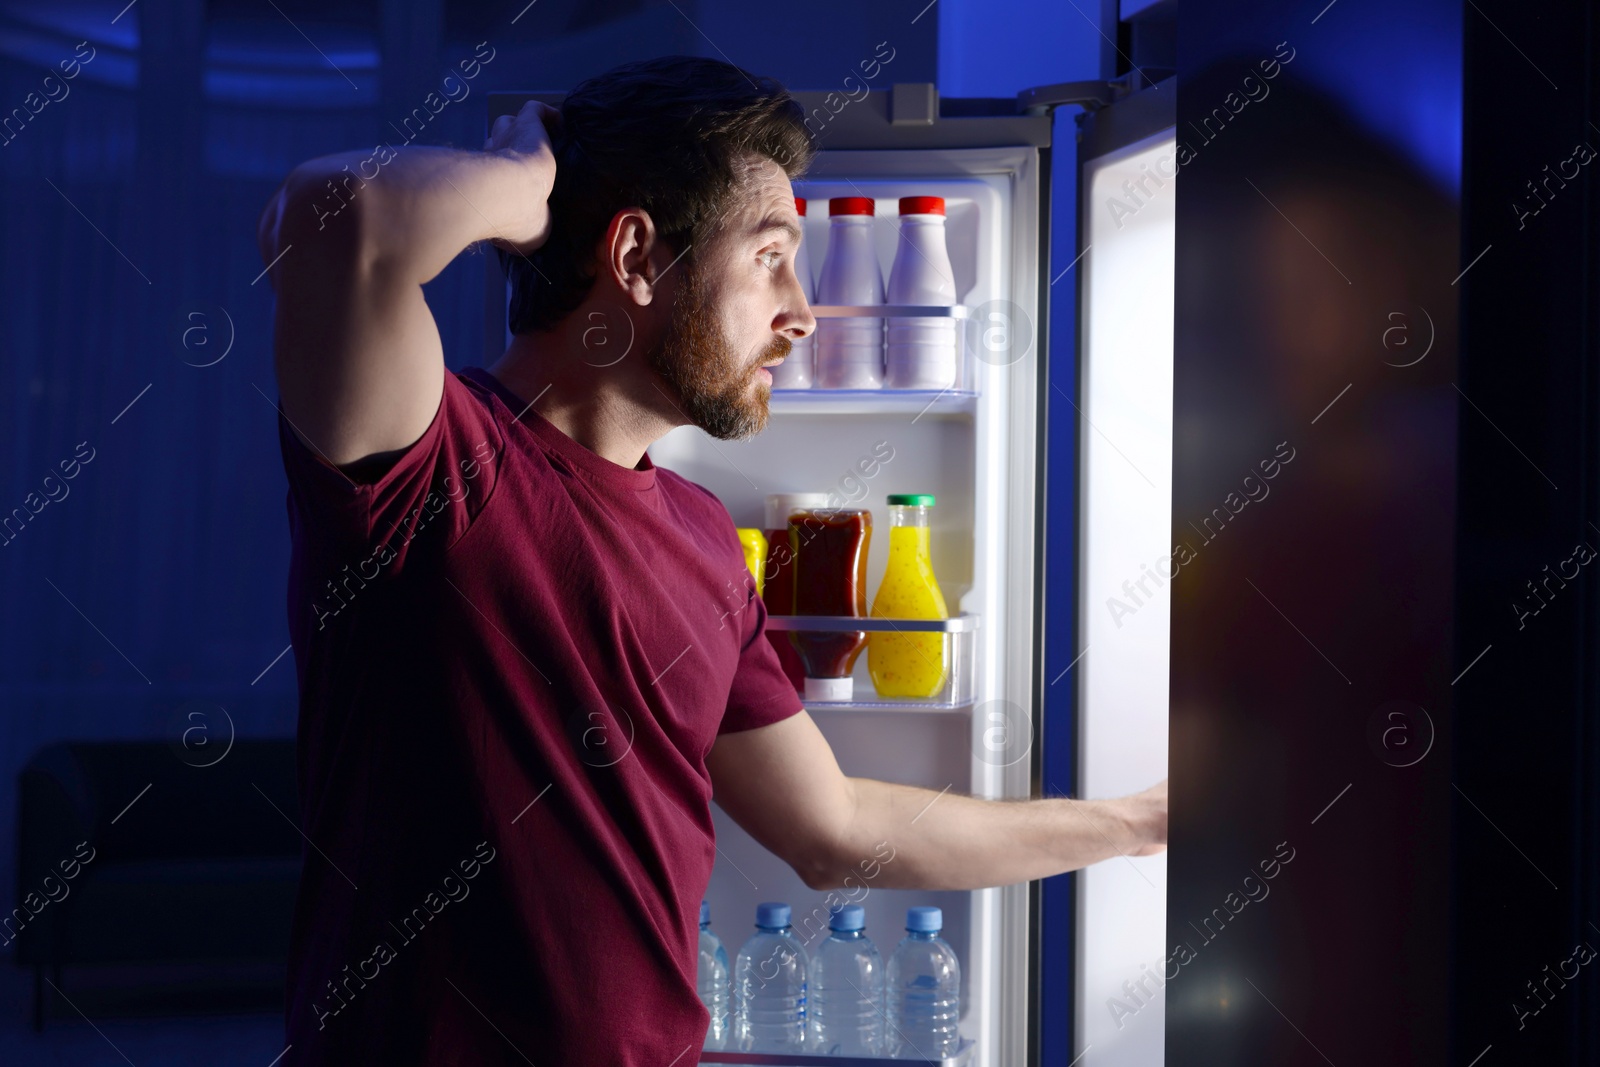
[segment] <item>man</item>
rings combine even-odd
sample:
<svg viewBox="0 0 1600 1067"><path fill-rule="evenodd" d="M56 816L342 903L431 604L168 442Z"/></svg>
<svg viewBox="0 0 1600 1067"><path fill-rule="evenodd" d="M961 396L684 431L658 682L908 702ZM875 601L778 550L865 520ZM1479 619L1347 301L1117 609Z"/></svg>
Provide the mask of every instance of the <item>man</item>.
<svg viewBox="0 0 1600 1067"><path fill-rule="evenodd" d="M799 231L791 183L813 156L800 108L777 84L713 60L671 57L624 66L576 87L559 111L534 103L496 122L483 152L411 146L353 182L362 153L316 159L295 169L263 213L259 240L277 295L275 351L293 547L288 605L300 687L299 770L307 854L293 930L285 1064L488 1065L535 1063L582 1067L693 1063L709 1020L695 993L697 911L714 863L711 799L816 890L835 887L885 839L895 851L877 886L957 889L1014 883L1165 847L1166 784L1123 800L996 802L949 794L915 823L934 792L844 775L780 667L728 512L710 492L652 463L646 446L681 424L734 440L764 428L773 365L816 326L792 266ZM487 239L499 249L512 281L511 344L494 366L449 373L421 288L466 247ZM729 616L729 579L742 599Z"/></svg>

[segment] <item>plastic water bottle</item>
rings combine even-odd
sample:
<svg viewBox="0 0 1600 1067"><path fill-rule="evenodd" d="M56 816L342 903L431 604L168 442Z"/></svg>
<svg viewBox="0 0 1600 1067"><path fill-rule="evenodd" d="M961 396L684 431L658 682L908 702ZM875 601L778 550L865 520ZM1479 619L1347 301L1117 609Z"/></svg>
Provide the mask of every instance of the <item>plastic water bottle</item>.
<svg viewBox="0 0 1600 1067"><path fill-rule="evenodd" d="M817 303L825 305L881 305L884 301L883 283L875 249L875 201L866 197L837 197L829 200L829 240L817 287ZM816 333L814 387L845 389L881 388L883 384L883 322L882 318L848 317L819 319Z"/></svg>
<svg viewBox="0 0 1600 1067"><path fill-rule="evenodd" d="M885 1054L895 1058L936 1059L955 1055L961 1041L958 1029L960 968L952 947L938 936L942 926L942 912L938 907L909 907L906 922L907 936L897 945L886 966L887 1028Z"/></svg>
<svg viewBox="0 0 1600 1067"><path fill-rule="evenodd" d="M791 352L780 365L770 368L773 389L809 389L813 384L816 332L792 343ZM796 250L793 266L801 287L808 302L815 302L815 288L812 277L807 243L802 239ZM795 203L803 231L806 214L806 199L796 197Z"/></svg>
<svg viewBox="0 0 1600 1067"><path fill-rule="evenodd" d="M913 196L899 198L899 237L887 289L888 304L952 306L956 301L956 290L946 242L944 198L932 196ZM953 387L957 378L957 324L955 318L921 317L888 319L884 383L887 388L942 389Z"/></svg>
<svg viewBox="0 0 1600 1067"><path fill-rule="evenodd" d="M805 1050L808 958L802 943L795 936L790 925L791 910L789 904L768 902L756 906L756 933L740 948L733 971L733 1049L737 1051L772 1052L801 1052Z"/></svg>
<svg viewBox="0 0 1600 1067"><path fill-rule="evenodd" d="M710 930L710 911L708 902L702 900L699 914L699 938L697 987L700 999L710 1012L710 1022L703 1048L719 1051L725 1047L730 1025L730 966L722 941Z"/></svg>
<svg viewBox="0 0 1600 1067"><path fill-rule="evenodd" d="M880 1056L884 1027L884 965L881 955L864 931L864 908L851 904L830 908L830 936L814 951L808 971L807 1016L813 1052L832 1055Z"/></svg>

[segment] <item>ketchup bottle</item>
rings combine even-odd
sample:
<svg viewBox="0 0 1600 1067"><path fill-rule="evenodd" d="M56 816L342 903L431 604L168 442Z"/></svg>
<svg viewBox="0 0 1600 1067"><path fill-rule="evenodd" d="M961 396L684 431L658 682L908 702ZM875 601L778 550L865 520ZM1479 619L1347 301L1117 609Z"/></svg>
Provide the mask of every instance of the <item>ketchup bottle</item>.
<svg viewBox="0 0 1600 1067"><path fill-rule="evenodd" d="M865 568L871 529L871 513L865 509L816 508L791 512L787 530L794 559L794 615L867 616ZM852 669L869 636L865 631L824 632L816 631L790 631L789 638L805 669L804 699L819 701L842 701L851 699L853 691Z"/></svg>
<svg viewBox="0 0 1600 1067"><path fill-rule="evenodd" d="M770 493L765 500L765 534L768 547L761 595L769 616L794 614L793 550L788 533L788 516L791 511L827 505L829 498L825 492ZM785 632L769 628L765 635L776 651L783 669L798 693L803 692L805 672L798 654Z"/></svg>

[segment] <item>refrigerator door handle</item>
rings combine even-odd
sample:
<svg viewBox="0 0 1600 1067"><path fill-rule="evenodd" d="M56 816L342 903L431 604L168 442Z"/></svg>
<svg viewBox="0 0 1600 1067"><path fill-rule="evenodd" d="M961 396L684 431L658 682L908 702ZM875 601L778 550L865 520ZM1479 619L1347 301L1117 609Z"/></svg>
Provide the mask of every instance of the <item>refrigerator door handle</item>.
<svg viewBox="0 0 1600 1067"><path fill-rule="evenodd" d="M1017 95L1018 113L1023 114L1043 114L1060 105L1075 104L1083 107L1085 112L1092 113L1099 110L1155 84L1141 71L1133 70L1111 81L1092 80L1058 83L1021 90Z"/></svg>
<svg viewBox="0 0 1600 1067"><path fill-rule="evenodd" d="M1082 106L1085 111L1093 112L1111 104L1118 96L1115 83L1099 80L1087 80L1051 84L1024 89L1017 93L1018 112L1024 114L1041 114L1059 105L1074 104Z"/></svg>

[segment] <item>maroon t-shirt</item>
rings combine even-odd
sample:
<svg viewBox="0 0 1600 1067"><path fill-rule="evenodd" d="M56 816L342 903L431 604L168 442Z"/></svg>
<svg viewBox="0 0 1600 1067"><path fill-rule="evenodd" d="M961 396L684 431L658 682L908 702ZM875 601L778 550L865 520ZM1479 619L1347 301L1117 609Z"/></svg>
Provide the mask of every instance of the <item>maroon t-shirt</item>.
<svg viewBox="0 0 1600 1067"><path fill-rule="evenodd" d="M303 831L308 841L292 931L285 1065L656 1067L694 1063L709 1019L696 994L698 910L716 855L705 757L718 734L769 725L802 709L764 633L765 615L727 509L707 490L643 458L635 470L618 466L573 441L479 367L445 375L441 406L426 433L377 479L356 485L279 423L292 543L287 609L299 683L298 766Z"/></svg>

